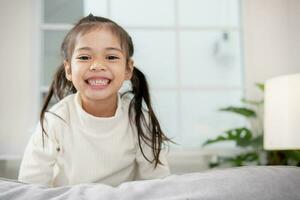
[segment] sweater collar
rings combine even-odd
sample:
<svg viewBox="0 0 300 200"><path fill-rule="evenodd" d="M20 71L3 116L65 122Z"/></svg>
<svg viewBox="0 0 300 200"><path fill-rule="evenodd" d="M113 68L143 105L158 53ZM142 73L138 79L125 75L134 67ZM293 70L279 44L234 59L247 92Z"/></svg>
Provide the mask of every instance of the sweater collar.
<svg viewBox="0 0 300 200"><path fill-rule="evenodd" d="M104 135L115 127L119 122L119 121L123 114L123 110L122 106L121 97L120 93L118 91L117 98L117 108L114 116L110 117L96 117L86 112L82 107L82 103L79 92L77 92L75 96L75 105L78 115L81 127L86 131L90 133L94 133Z"/></svg>

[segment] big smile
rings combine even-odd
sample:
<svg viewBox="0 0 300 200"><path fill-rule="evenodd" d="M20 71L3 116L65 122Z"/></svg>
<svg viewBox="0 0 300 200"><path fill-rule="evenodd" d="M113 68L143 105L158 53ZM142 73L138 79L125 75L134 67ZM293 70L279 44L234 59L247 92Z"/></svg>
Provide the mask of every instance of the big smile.
<svg viewBox="0 0 300 200"><path fill-rule="evenodd" d="M96 78L91 78L84 81L91 87L95 89L100 89L104 88L110 84L111 82L111 80L109 79L100 78L102 79L98 78L100 79Z"/></svg>

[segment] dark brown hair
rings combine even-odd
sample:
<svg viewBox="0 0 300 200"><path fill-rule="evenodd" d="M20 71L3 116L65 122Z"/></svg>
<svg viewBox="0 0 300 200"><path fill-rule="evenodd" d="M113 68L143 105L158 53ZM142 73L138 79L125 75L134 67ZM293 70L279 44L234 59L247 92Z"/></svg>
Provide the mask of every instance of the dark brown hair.
<svg viewBox="0 0 300 200"><path fill-rule="evenodd" d="M162 164L159 159L159 157L162 147L167 142L172 142L162 131L158 120L152 108L147 81L143 73L135 66L133 69L133 74L131 80L131 90L124 92L122 96L128 93L132 93L133 97L130 103L129 111L128 115L129 115L131 125L135 124L138 135L138 140L139 146L144 157L150 163L156 162L154 166L156 168L158 164ZM121 44L122 49L126 52L127 65L134 52L132 40L128 33L121 27L110 19L94 16L91 13L90 15L81 19L66 35L61 46L61 54L64 61L70 62L75 45L76 39L79 35L83 35L88 32L100 26L101 27L109 28L110 31L117 36ZM58 68L55 74L42 108L40 115L40 122L42 129L43 146L44 144L44 135L48 136L45 130L44 123L45 113L51 111L47 111L49 103L53 97L58 101L69 95L77 92L71 81L68 81L65 76L65 70L63 62ZM142 149L141 140L143 140L147 145L151 147L154 159L150 160L146 157ZM143 99L146 105L149 115L149 120L147 123L143 111ZM54 113L51 113L55 115L63 120L62 118ZM143 129L145 126L148 135ZM135 112L134 116L132 110L133 108Z"/></svg>

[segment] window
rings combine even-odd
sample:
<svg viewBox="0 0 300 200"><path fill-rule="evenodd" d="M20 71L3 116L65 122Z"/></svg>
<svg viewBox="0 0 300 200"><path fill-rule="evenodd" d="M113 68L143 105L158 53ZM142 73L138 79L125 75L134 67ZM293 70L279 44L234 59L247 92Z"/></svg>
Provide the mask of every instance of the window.
<svg viewBox="0 0 300 200"><path fill-rule="evenodd" d="M173 148L183 148L200 147L205 140L216 136L224 130L233 126L244 124L242 119L218 111L219 108L238 104L243 95L243 71L241 41L240 12L240 0L125 0L44 0L42 7L42 20L41 24L42 52L41 62L43 67L41 71L41 93L45 93L54 70L59 64L59 50L61 41L66 33L78 19L91 13L113 19L127 30L132 37L135 47L134 64L145 73L149 81L154 107L165 133L180 145Z"/></svg>

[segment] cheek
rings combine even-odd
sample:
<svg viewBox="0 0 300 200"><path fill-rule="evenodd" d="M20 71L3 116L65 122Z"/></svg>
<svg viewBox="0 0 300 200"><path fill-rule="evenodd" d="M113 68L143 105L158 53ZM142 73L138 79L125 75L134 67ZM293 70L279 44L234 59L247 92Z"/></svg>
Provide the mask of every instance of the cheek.
<svg viewBox="0 0 300 200"><path fill-rule="evenodd" d="M79 65L75 63L72 63L71 67L72 75L72 81L74 85L81 85L83 80L84 71L84 67Z"/></svg>
<svg viewBox="0 0 300 200"><path fill-rule="evenodd" d="M72 62L71 68L72 70L73 75L77 74L75 75L81 74L85 71L83 70L87 67L84 64L76 62Z"/></svg>
<svg viewBox="0 0 300 200"><path fill-rule="evenodd" d="M119 78L123 80L126 78L126 72L125 68L120 69L122 70L119 69L118 74Z"/></svg>

